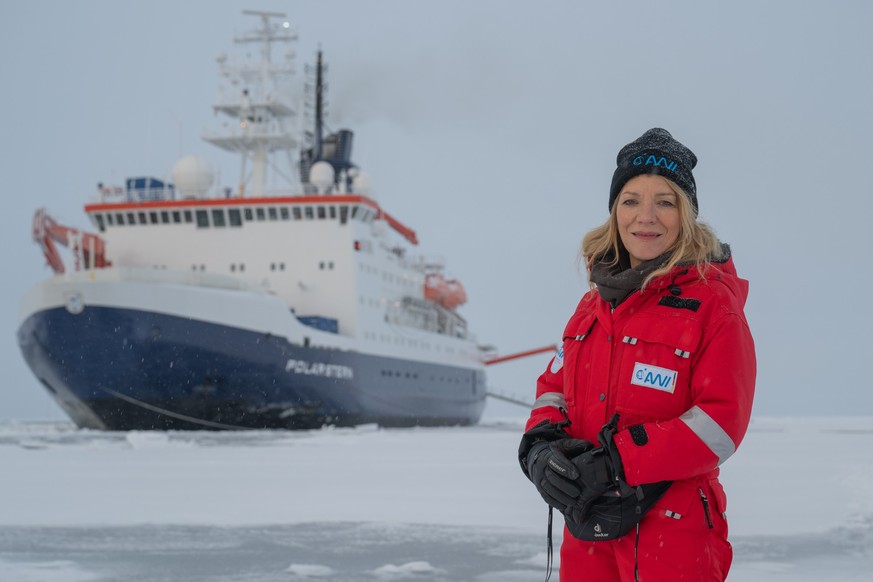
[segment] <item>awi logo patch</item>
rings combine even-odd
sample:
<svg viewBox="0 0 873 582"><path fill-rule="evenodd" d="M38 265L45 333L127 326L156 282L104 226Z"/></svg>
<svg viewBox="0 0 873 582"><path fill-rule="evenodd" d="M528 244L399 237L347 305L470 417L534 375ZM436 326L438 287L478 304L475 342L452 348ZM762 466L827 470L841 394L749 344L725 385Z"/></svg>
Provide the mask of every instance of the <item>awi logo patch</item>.
<svg viewBox="0 0 873 582"><path fill-rule="evenodd" d="M564 350L563 346L561 346L554 357L551 365L550 370L553 374L558 372L562 368L564 356Z"/></svg>
<svg viewBox="0 0 873 582"><path fill-rule="evenodd" d="M631 383L635 385L656 389L670 393L674 392L676 383L677 371L641 363L636 361L632 375Z"/></svg>

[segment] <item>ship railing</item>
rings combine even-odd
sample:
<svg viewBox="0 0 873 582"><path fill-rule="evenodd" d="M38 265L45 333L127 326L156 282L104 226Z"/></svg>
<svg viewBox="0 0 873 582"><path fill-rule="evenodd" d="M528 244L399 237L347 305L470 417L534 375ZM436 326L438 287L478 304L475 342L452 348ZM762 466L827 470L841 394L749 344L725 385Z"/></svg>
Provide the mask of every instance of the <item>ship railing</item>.
<svg viewBox="0 0 873 582"><path fill-rule="evenodd" d="M175 190L171 187L163 186L165 187L139 188L128 190L126 194L127 202L137 202L154 201L173 200L175 197Z"/></svg>
<svg viewBox="0 0 873 582"><path fill-rule="evenodd" d="M362 196L362 194L353 192L345 193L333 192L325 193L321 193L314 187L309 184L304 184L294 187L270 188L265 188L259 193L253 192L250 188L244 187L234 191L230 190L225 193L225 197L239 198L242 197L262 197L267 198L288 197L319 196L328 199L333 196Z"/></svg>
<svg viewBox="0 0 873 582"><path fill-rule="evenodd" d="M420 255L408 258L404 262L405 266L423 274L434 273L441 273L445 271L445 266L446 262L444 257L440 256L429 256Z"/></svg>
<svg viewBox="0 0 873 582"><path fill-rule="evenodd" d="M393 309L389 313L389 319L392 323L461 339L468 339L467 321L457 313L429 301L412 297L403 297L393 305Z"/></svg>
<svg viewBox="0 0 873 582"><path fill-rule="evenodd" d="M176 199L175 188L172 184L164 184L156 186L137 187L107 186L98 182L97 189L97 195L91 199L95 199L100 203L121 203L144 202L172 200Z"/></svg>

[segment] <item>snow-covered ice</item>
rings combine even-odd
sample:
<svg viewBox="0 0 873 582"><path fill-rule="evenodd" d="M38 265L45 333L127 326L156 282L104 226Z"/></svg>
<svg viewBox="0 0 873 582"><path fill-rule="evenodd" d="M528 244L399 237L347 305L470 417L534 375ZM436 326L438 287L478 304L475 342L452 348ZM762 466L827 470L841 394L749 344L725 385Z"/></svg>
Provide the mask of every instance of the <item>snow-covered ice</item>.
<svg viewBox="0 0 873 582"><path fill-rule="evenodd" d="M428 575L440 573L440 571L424 561L417 561L399 565L387 564L374 570L373 574L378 578L389 580L406 579L410 577Z"/></svg>
<svg viewBox="0 0 873 582"><path fill-rule="evenodd" d="M69 424L0 423L0 580L29 582L259 580L474 580L479 582L541 580L545 572L546 508L517 468L516 453L522 422L490 420L476 427L384 430L372 426L299 432L250 431L230 432L112 433L76 430ZM722 474L729 499L728 517L736 556L729 581L869 580L873 556L873 418L755 418L740 451L724 465Z"/></svg>
<svg viewBox="0 0 873 582"><path fill-rule="evenodd" d="M292 564L286 571L300 578L328 578L334 575L334 570L324 565L302 564Z"/></svg>

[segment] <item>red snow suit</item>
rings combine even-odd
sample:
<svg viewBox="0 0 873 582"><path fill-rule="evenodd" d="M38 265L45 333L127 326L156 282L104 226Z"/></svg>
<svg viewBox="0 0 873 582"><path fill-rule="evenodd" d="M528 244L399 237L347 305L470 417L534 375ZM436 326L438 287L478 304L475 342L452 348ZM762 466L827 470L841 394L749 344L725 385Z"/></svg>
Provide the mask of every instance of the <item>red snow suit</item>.
<svg viewBox="0 0 873 582"><path fill-rule="evenodd" d="M627 482L632 485L669 480L674 484L643 518L638 530L613 541L585 542L574 538L565 527L561 551L560 582L633 582L637 566L640 582L724 581L733 558L725 521L726 497L718 479L719 465L732 455L743 438L750 419L756 374L756 361L752 337L743 312L749 284L738 277L730 257L723 262L712 262L701 280L697 267L680 267L652 281L645 290L633 293L614 310L594 289L585 295L565 328L562 346L538 381L536 401L526 430L544 421L564 422L564 409L571 424L566 430L574 437L595 442L599 430L617 411L621 418L614 440L621 456Z"/></svg>

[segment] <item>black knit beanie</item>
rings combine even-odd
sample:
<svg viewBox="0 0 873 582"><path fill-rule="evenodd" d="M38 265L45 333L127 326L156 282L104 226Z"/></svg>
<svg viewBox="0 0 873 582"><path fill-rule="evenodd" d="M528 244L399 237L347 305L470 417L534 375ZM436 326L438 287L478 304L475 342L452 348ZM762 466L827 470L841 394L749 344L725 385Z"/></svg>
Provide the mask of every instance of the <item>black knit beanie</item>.
<svg viewBox="0 0 873 582"><path fill-rule="evenodd" d="M694 153L681 143L675 140L668 131L660 128L654 128L647 131L639 138L623 147L619 152L617 158L617 168L614 173L610 190L609 203L610 212L623 186L633 177L643 174L657 174L671 180L684 190L689 197L696 215L698 211L698 205L695 181L691 171L696 165L697 159Z"/></svg>

